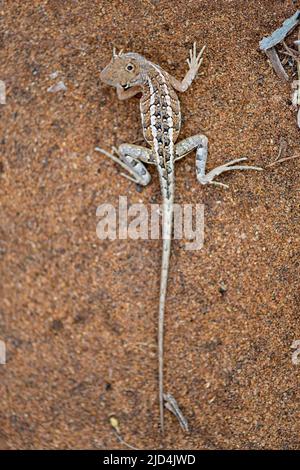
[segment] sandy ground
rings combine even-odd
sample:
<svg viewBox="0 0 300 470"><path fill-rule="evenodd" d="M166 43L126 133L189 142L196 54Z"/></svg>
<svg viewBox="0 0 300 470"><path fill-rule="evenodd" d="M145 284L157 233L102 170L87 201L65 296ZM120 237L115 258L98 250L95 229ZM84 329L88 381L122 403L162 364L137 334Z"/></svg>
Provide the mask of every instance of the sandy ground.
<svg viewBox="0 0 300 470"><path fill-rule="evenodd" d="M129 204L161 202L158 179L152 167L153 183L141 192L133 184L121 177L119 168L93 150L95 146L109 147L142 138L137 99L119 102L114 90L100 83L99 70L110 60L112 45L139 52L177 76L184 77L188 50L194 40L207 47L201 75L181 98L184 119L181 138L203 132L210 138L208 169L228 160L246 154L252 164L265 166L276 159L281 138L288 142L287 157L299 153L299 132L290 102L291 86L280 82L257 47L260 39L271 32L296 10L291 0L225 0L47 1L0 1L0 77L7 86L7 105L0 105L1 205L1 298L0 337L7 345L7 365L0 365L0 447L15 449L98 449L121 448L108 419L113 415L117 418L123 438L137 448L202 449L299 449L299 366L292 364L292 341L300 339L299 300L299 159L268 168L263 172L228 173L220 179L231 188L201 187L195 179L194 154L177 164L177 203L205 204L205 244L201 251L185 251L183 241L174 241L166 316L166 388L176 397L190 423L191 433L185 436L172 415L166 414L166 438L160 438L158 419L156 337L161 241L99 241L96 235L96 207L104 203L118 204L119 195L127 195ZM48 88L62 79L68 90L49 94Z"/></svg>

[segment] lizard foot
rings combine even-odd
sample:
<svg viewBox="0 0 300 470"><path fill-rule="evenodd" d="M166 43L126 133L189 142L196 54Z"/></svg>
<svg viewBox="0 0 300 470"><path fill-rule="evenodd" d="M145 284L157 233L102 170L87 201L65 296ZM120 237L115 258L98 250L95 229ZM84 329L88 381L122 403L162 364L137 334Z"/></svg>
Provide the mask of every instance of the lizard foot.
<svg viewBox="0 0 300 470"><path fill-rule="evenodd" d="M196 75L200 67L203 60L203 54L206 47L207 46L203 46L200 52L197 55L196 42L193 42L193 47L189 52L190 57L187 60L188 65L194 76Z"/></svg>
<svg viewBox="0 0 300 470"><path fill-rule="evenodd" d="M244 158L235 159L215 168L205 175L198 175L198 181L203 185L208 184L212 184L228 188L229 186L220 182L214 181L214 178L227 171L236 170L251 170L262 171L264 168L254 166L240 165L236 165L236 163L247 160L247 157L242 157Z"/></svg>
<svg viewBox="0 0 300 470"><path fill-rule="evenodd" d="M184 432L189 433L189 428L188 423L182 412L179 407L176 400L175 399L170 393L167 393L163 395L165 402L165 407L175 415L178 420L181 427Z"/></svg>
<svg viewBox="0 0 300 470"><path fill-rule="evenodd" d="M128 155L122 155L116 147L112 147L112 151L110 153L103 149L95 146L95 150L102 153L125 169L129 173L121 173L121 177L122 176L131 181L142 186L146 186L149 182L151 178L150 175L142 163L135 158Z"/></svg>

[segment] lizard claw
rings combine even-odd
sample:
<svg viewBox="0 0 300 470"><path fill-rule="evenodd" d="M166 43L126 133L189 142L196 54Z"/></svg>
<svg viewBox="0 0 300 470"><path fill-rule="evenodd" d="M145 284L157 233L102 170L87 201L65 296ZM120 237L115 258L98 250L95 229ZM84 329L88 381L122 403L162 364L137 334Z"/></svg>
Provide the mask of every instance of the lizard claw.
<svg viewBox="0 0 300 470"><path fill-rule="evenodd" d="M260 171L264 170L260 167L243 165L237 165L237 163L247 160L247 157L242 157L228 162L211 170L208 174L198 177L198 181L203 185L208 184L212 184L224 187L224 188L228 188L229 186L223 183L214 180L215 177L225 172L235 170L253 170Z"/></svg>
<svg viewBox="0 0 300 470"><path fill-rule="evenodd" d="M190 70L191 69L196 73L201 65L201 64L203 60L203 54L206 47L207 46L203 46L200 52L197 54L196 42L193 43L193 47L189 52L189 56L190 56L187 60Z"/></svg>

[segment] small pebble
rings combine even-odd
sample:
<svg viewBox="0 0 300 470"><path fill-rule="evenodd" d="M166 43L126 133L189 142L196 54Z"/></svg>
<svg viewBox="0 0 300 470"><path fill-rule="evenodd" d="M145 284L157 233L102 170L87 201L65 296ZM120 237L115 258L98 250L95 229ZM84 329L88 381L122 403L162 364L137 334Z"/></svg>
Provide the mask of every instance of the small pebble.
<svg viewBox="0 0 300 470"><path fill-rule="evenodd" d="M61 91L66 91L67 89L67 88L63 81L59 81L59 82L51 86L46 90L51 93L55 93Z"/></svg>

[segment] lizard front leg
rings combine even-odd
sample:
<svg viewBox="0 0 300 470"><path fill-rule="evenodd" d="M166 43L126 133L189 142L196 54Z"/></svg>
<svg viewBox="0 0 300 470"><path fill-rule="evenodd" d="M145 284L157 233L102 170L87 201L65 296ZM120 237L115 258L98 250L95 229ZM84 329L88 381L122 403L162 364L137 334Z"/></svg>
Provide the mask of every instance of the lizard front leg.
<svg viewBox="0 0 300 470"><path fill-rule="evenodd" d="M189 87L193 81L196 76L201 65L203 60L203 53L206 47L205 45L197 55L196 44L194 41L193 48L189 52L190 57L186 60L189 66L189 69L182 81L177 80L176 78L168 74L170 82L174 89L180 92L185 92Z"/></svg>
<svg viewBox="0 0 300 470"><path fill-rule="evenodd" d="M134 182L143 186L145 186L150 183L151 177L145 166L144 166L142 162L151 164L155 163L152 151L150 149L132 144L121 144L117 150L114 146L112 149L112 152L110 153L103 149L96 147L95 150L105 155L124 168L129 174L121 173L121 175Z"/></svg>
<svg viewBox="0 0 300 470"><path fill-rule="evenodd" d="M204 135L199 134L188 138L176 144L175 149L176 154L175 161L180 159L196 148L196 173L197 179L202 185L209 184L213 184L228 187L228 185L215 181L214 182L215 177L225 172L233 170L256 170L261 172L262 168L254 166L240 165L235 164L248 159L245 157L233 160L215 168L206 174L205 172L208 150L208 138Z"/></svg>

